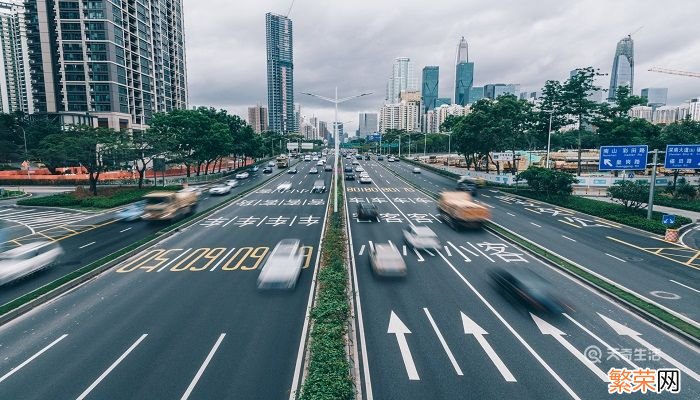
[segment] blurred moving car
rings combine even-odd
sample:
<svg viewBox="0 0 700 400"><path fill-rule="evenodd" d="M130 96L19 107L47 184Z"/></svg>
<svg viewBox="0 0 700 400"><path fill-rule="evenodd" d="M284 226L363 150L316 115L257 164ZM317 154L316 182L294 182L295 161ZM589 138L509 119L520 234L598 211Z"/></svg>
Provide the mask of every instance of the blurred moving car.
<svg viewBox="0 0 700 400"><path fill-rule="evenodd" d="M267 165L269 167L270 167L274 168L276 165L277 164L273 161L269 161Z"/></svg>
<svg viewBox="0 0 700 400"><path fill-rule="evenodd" d="M297 239L284 239L275 246L261 270L257 280L257 285L258 289L294 289L301 271L304 257L301 248L301 242Z"/></svg>
<svg viewBox="0 0 700 400"><path fill-rule="evenodd" d="M361 175L359 181L362 184L371 184L372 182L371 178L367 175Z"/></svg>
<svg viewBox="0 0 700 400"><path fill-rule="evenodd" d="M249 174L247 171L243 171L236 174L235 177L237 179L245 179L249 178L250 175Z"/></svg>
<svg viewBox="0 0 700 400"><path fill-rule="evenodd" d="M357 218L360 220L376 220L378 217L378 210L376 205L368 203L358 203L357 208Z"/></svg>
<svg viewBox="0 0 700 400"><path fill-rule="evenodd" d="M229 194L231 191L231 186L230 186L226 184L220 184L215 186L214 186L209 189L209 193L213 195L222 195Z"/></svg>
<svg viewBox="0 0 700 400"><path fill-rule="evenodd" d="M298 172L296 168L290 168L287 173L290 174L297 174L297 172Z"/></svg>
<svg viewBox="0 0 700 400"><path fill-rule="evenodd" d="M3 285L41 270L49 266L55 262L58 257L64 253L61 247L56 243L45 241L37 241L0 253L0 285Z"/></svg>
<svg viewBox="0 0 700 400"><path fill-rule="evenodd" d="M402 229L405 242L415 249L440 249L441 245L437 236L429 227L410 225Z"/></svg>
<svg viewBox="0 0 700 400"><path fill-rule="evenodd" d="M116 214L116 218L120 220L129 222L139 220L143 214L145 209L146 201L142 200L131 204L121 210Z"/></svg>
<svg viewBox="0 0 700 400"><path fill-rule="evenodd" d="M251 172L257 172L259 171L259 167L260 166L256 165L251 168Z"/></svg>
<svg viewBox="0 0 700 400"><path fill-rule="evenodd" d="M522 267L512 267L507 270L502 268L494 268L489 274L498 288L522 302L529 307L541 311L552 313L559 313L564 312L565 306L563 302L554 294L554 290L551 284L538 275L526 268Z"/></svg>
<svg viewBox="0 0 700 400"><path fill-rule="evenodd" d="M370 264L374 273L380 276L406 276L407 272L406 265L398 249L394 246L388 243L377 243L369 247L369 254Z"/></svg>
<svg viewBox="0 0 700 400"><path fill-rule="evenodd" d="M377 161L383 161L384 159L384 157L380 155L377 156Z"/></svg>
<svg viewBox="0 0 700 400"><path fill-rule="evenodd" d="M395 160L394 158L390 156L389 158L388 156L387 162L394 162Z"/></svg>
<svg viewBox="0 0 700 400"><path fill-rule="evenodd" d="M355 180L355 176L354 173L350 172L346 172L345 175L345 180Z"/></svg>
<svg viewBox="0 0 700 400"><path fill-rule="evenodd" d="M309 174L318 174L319 171L318 170L316 167L312 167L309 171Z"/></svg>
<svg viewBox="0 0 700 400"><path fill-rule="evenodd" d="M412 171L412 173L416 174L420 174L421 172L420 168L416 167L414 167Z"/></svg>
<svg viewBox="0 0 700 400"><path fill-rule="evenodd" d="M239 182L238 180L234 179L228 179L230 180L226 180L224 183L232 188L238 186Z"/></svg>
<svg viewBox="0 0 700 400"><path fill-rule="evenodd" d="M195 212L199 199L200 193L202 189L196 188L187 188L177 192L161 191L149 193L143 197L146 203L142 219L154 221L160 221L173 220L185 215L189 215Z"/></svg>
<svg viewBox="0 0 700 400"><path fill-rule="evenodd" d="M470 193L473 197L477 195L477 186L475 182L471 180L467 179L463 180L461 177L457 184L457 190L465 191Z"/></svg>
<svg viewBox="0 0 700 400"><path fill-rule="evenodd" d="M333 166L329 164L328 164L324 166L324 171L328 172L333 171Z"/></svg>
<svg viewBox="0 0 700 400"><path fill-rule="evenodd" d="M326 188L324 180L320 179L319 179L315 181L312 189L311 192L314 193L318 192L319 193L324 193L326 190Z"/></svg>
<svg viewBox="0 0 700 400"><path fill-rule="evenodd" d="M269 166L267 166L262 170L263 174L268 174L273 172L273 168Z"/></svg>
<svg viewBox="0 0 700 400"><path fill-rule="evenodd" d="M282 183L281 183L277 186L276 191L283 191L290 190L292 186L292 183L290 182L284 182Z"/></svg>

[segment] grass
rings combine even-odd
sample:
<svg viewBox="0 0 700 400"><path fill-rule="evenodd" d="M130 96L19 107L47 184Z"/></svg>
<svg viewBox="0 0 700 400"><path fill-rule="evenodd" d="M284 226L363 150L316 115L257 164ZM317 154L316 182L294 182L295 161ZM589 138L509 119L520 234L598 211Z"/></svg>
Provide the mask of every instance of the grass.
<svg viewBox="0 0 700 400"><path fill-rule="evenodd" d="M0 190L0 199L6 199L24 195L26 193L20 190L12 191L14 190Z"/></svg>
<svg viewBox="0 0 700 400"><path fill-rule="evenodd" d="M550 262L576 275L606 292L634 306L668 324L694 338L700 340L700 329L690 324L657 306L647 302L631 293L592 274L584 270L578 266L552 253L546 249L506 230L495 224L487 221L487 227L492 230L532 252L544 258Z"/></svg>
<svg viewBox="0 0 700 400"><path fill-rule="evenodd" d="M630 209L618 204L599 201L600 200L589 199L577 196L547 196L537 192L527 189L516 190L503 188L502 191L526 197L567 208L609 220L654 233L663 235L668 227L660 222L664 213L658 212L654 212L651 220L646 219L647 211L643 209L637 210ZM678 216L675 223L670 228L678 228L692 222L689 218Z"/></svg>
<svg viewBox="0 0 700 400"><path fill-rule="evenodd" d="M664 206L674 208L686 210L691 211L700 212L700 199L687 200L679 199L675 199L667 196L661 195L656 195L654 201L654 205Z"/></svg>
<svg viewBox="0 0 700 400"><path fill-rule="evenodd" d="M168 186L159 188L150 187L141 189L133 187L99 187L97 196L93 196L89 191L83 187L78 187L74 192L57 194L48 196L24 199L17 202L18 205L29 206L60 207L66 207L82 209L107 209L134 202L142 198L146 194L153 191L162 190L179 190L182 186Z"/></svg>
<svg viewBox="0 0 700 400"><path fill-rule="evenodd" d="M344 226L344 214L340 212L331 215L327 223L322 254L322 264L318 274L318 290L316 303L311 313L312 327L310 335L310 358L307 375L301 390L300 400L349 400L356 397L352 378L350 374L350 364L346 351L346 337L350 306L347 292L348 270L346 263L346 238ZM342 202L343 190L338 190L338 201ZM336 184L341 185L339 180Z"/></svg>

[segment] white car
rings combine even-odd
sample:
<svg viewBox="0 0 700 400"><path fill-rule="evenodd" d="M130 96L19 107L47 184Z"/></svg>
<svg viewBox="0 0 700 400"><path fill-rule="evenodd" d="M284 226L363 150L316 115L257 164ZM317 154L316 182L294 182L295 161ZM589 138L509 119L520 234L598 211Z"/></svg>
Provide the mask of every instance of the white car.
<svg viewBox="0 0 700 400"><path fill-rule="evenodd" d="M302 268L304 256L302 252L302 247L300 241L296 239L284 239L277 244L270 254L261 270L257 280L257 285L258 289L293 289L296 284Z"/></svg>
<svg viewBox="0 0 700 400"><path fill-rule="evenodd" d="M229 194L231 191L231 186L230 186L226 184L220 184L215 186L214 186L209 189L209 193L213 195L222 195Z"/></svg>
<svg viewBox="0 0 700 400"><path fill-rule="evenodd" d="M440 249L441 245L437 236L429 227L422 226L418 227L412 225L402 229L405 242L415 249Z"/></svg>
<svg viewBox="0 0 700 400"><path fill-rule="evenodd" d="M318 170L316 167L312 167L311 169L310 167L309 174L318 174L319 171Z"/></svg>
<svg viewBox="0 0 700 400"><path fill-rule="evenodd" d="M323 166L325 164L323 160L319 160L316 164L318 166Z"/></svg>
<svg viewBox="0 0 700 400"><path fill-rule="evenodd" d="M364 168L360 167L362 166L358 166L355 168L355 172L364 172Z"/></svg>
<svg viewBox="0 0 700 400"><path fill-rule="evenodd" d="M304 157L304 161L311 161L311 157L307 155L307 156Z"/></svg>
<svg viewBox="0 0 700 400"><path fill-rule="evenodd" d="M369 256L371 268L375 274L383 276L406 276L407 272L406 265L398 249L390 243L377 243L369 247Z"/></svg>
<svg viewBox="0 0 700 400"><path fill-rule="evenodd" d="M269 161L271 162L268 162L267 166L269 167L273 167L273 169L276 165L277 164L273 161Z"/></svg>
<svg viewBox="0 0 700 400"><path fill-rule="evenodd" d="M246 179L250 176L248 172L244 171L236 174L235 177L237 179Z"/></svg>
<svg viewBox="0 0 700 400"><path fill-rule="evenodd" d="M420 174L421 172L420 168L416 167L414 169L413 167L412 173L416 174Z"/></svg>
<svg viewBox="0 0 700 400"><path fill-rule="evenodd" d="M46 241L38 241L8 250L0 254L0 286L26 276L43 269L54 263L60 255L64 253L61 247L54 243Z"/></svg>
<svg viewBox="0 0 700 400"><path fill-rule="evenodd" d="M286 190L291 190L292 184L291 182L283 182L277 186L276 191L281 192L288 191Z"/></svg>
<svg viewBox="0 0 700 400"><path fill-rule="evenodd" d="M387 162L393 162L396 160L392 157L389 157L387 160Z"/></svg>
<svg viewBox="0 0 700 400"><path fill-rule="evenodd" d="M360 176L359 181L362 185L364 183L371 184L372 182L371 178L368 176Z"/></svg>
<svg viewBox="0 0 700 400"><path fill-rule="evenodd" d="M228 179L230 180L226 180L224 183L232 188L237 186L239 183L239 181L235 179Z"/></svg>
<svg viewBox="0 0 700 400"><path fill-rule="evenodd" d="M352 163L352 165L359 165L359 162L357 160L353 160Z"/></svg>
<svg viewBox="0 0 700 400"><path fill-rule="evenodd" d="M316 156L315 155L312 159L312 161L319 161L319 158Z"/></svg>
<svg viewBox="0 0 700 400"><path fill-rule="evenodd" d="M316 192L320 193L324 193L326 190L326 188L324 180L320 179L319 179L314 182L314 184L311 193L316 193Z"/></svg>

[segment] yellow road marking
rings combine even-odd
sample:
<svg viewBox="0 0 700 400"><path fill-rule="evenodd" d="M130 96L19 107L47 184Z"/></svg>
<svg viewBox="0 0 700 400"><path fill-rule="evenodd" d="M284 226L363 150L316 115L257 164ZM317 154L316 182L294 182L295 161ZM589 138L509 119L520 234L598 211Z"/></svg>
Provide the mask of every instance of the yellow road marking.
<svg viewBox="0 0 700 400"><path fill-rule="evenodd" d="M568 221L562 220L560 219L559 221L561 222L569 225L576 228L581 228L583 227L574 224Z"/></svg>
<svg viewBox="0 0 700 400"><path fill-rule="evenodd" d="M679 264L685 266L695 269L700 270L700 266L690 265L685 262L678 260L660 253L661 251L666 250L663 248L654 251L623 241L619 239L608 236L605 237L609 239L618 242L647 253L656 255ZM678 250L676 249L666 249L668 250Z"/></svg>
<svg viewBox="0 0 700 400"><path fill-rule="evenodd" d="M619 225L614 224L604 220L599 219L595 219L595 221L612 227L617 228L621 228L621 226Z"/></svg>
<svg viewBox="0 0 700 400"><path fill-rule="evenodd" d="M534 213L541 214L542 214L541 212L537 211L527 208L524 208L528 211L530 211Z"/></svg>
<svg viewBox="0 0 700 400"><path fill-rule="evenodd" d="M685 262L687 263L685 264L690 266L692 262L696 260L700 255L700 251L696 251L696 253L691 257L689 261Z"/></svg>

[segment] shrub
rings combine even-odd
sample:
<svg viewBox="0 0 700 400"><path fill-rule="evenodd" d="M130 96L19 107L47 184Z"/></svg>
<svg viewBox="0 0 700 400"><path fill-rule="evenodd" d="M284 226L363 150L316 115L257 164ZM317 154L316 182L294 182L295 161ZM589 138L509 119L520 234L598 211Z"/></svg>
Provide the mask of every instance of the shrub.
<svg viewBox="0 0 700 400"><path fill-rule="evenodd" d="M156 190L179 190L182 186L168 186L157 188L146 188L140 189L132 187L98 187L98 196L92 196L87 188L79 187L73 192L69 193L62 193L49 196L24 199L17 202L18 205L34 206L57 207L75 207L107 209L131 203L138 200L146 194Z"/></svg>
<svg viewBox="0 0 700 400"><path fill-rule="evenodd" d="M626 208L639 209L648 202L650 185L645 182L639 181L621 181L615 183L607 190L612 199Z"/></svg>
<svg viewBox="0 0 700 400"><path fill-rule="evenodd" d="M539 167L530 167L525 171L519 173L516 178L519 181L523 179L527 181L527 185L533 190L544 194L548 197L553 196L567 196L571 194L573 190L572 185L576 182L576 178L570 173Z"/></svg>
<svg viewBox="0 0 700 400"><path fill-rule="evenodd" d="M693 200L697 195L697 189L688 183L685 178L680 178L677 183L675 192L673 194L674 199Z"/></svg>

